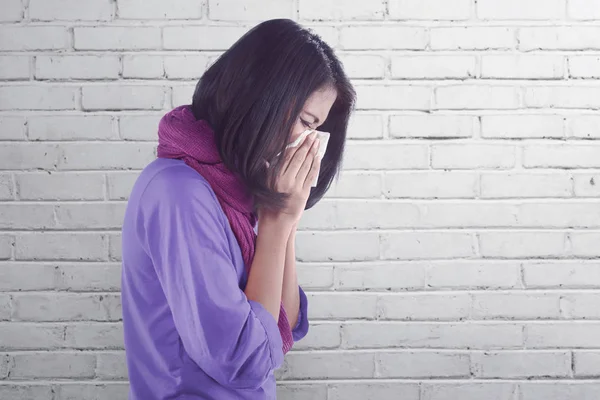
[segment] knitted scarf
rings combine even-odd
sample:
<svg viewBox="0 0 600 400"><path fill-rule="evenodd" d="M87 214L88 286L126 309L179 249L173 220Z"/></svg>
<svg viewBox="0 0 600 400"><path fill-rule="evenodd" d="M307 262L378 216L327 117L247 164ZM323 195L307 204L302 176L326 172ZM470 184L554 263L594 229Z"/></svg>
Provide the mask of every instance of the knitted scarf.
<svg viewBox="0 0 600 400"><path fill-rule="evenodd" d="M246 270L249 272L255 252L256 235L253 228L257 221L253 209L253 199L239 178L226 168L222 161L217 148L213 130L206 121L196 120L189 106L180 106L166 114L159 123L158 135L159 139L158 150L158 157L182 160L206 179L215 193L226 216L241 249ZM293 337L285 309L281 303L278 325L283 343L283 353L287 353L293 345Z"/></svg>

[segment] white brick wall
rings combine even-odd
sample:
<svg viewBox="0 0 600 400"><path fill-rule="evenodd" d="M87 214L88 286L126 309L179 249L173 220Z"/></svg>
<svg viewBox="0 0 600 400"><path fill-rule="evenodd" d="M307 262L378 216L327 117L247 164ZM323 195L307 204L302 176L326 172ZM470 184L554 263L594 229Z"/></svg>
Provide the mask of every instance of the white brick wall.
<svg viewBox="0 0 600 400"><path fill-rule="evenodd" d="M2 0L0 19L0 399L102 400L127 399L120 303L120 226L127 198L140 169L155 157L157 120L171 107L189 102L197 79L214 59L259 20L278 17L292 18L315 30L336 49L358 91L357 110L351 121L343 172L323 202L304 216L298 237L299 279L310 297L311 330L278 372L280 400L402 399L407 400L591 400L600 398L600 246L600 84L600 3L589 0L383 0L349 2L336 0Z"/></svg>

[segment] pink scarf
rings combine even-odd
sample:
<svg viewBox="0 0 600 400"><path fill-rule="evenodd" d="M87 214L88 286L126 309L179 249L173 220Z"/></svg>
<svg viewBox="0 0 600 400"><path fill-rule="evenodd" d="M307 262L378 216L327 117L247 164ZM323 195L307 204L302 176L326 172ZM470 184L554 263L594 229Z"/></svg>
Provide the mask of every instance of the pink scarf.
<svg viewBox="0 0 600 400"><path fill-rule="evenodd" d="M159 123L158 135L159 139L158 152L158 157L163 158L181 159L189 166L194 169L206 179L215 193L228 220L241 249L246 270L249 271L254 255L255 250L256 236L253 228L257 221L253 209L253 200L238 177L228 170L222 162L215 142L214 133L206 121L196 120L189 106L180 106L166 114ZM284 354L290 350L293 344L293 339L291 330L283 304L281 304L278 325L283 343L283 350Z"/></svg>

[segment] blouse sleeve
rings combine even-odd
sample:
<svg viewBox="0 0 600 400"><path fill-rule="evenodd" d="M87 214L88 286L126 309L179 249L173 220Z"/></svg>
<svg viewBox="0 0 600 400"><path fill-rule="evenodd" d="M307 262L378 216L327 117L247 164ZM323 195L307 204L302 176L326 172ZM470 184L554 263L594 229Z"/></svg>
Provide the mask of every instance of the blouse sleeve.
<svg viewBox="0 0 600 400"><path fill-rule="evenodd" d="M281 366L283 361L282 342L276 321L260 303L249 301L239 286L225 231L226 221L216 198L205 181L197 179L178 186L174 191L171 183L156 177L145 190L152 193L143 210L138 232L152 261L186 352L199 367L223 386L242 389L252 389L260 387L273 371Z"/></svg>
<svg viewBox="0 0 600 400"><path fill-rule="evenodd" d="M300 307L298 318L296 325L292 330L292 334L294 342L296 342L304 338L308 331L309 327L309 323L307 313L308 304L307 297L303 290L299 285Z"/></svg>

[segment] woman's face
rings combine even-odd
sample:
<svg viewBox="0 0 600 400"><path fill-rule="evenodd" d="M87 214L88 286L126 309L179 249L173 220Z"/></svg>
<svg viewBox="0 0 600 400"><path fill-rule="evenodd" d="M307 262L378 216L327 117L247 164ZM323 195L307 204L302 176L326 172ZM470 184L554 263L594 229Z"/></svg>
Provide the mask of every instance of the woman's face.
<svg viewBox="0 0 600 400"><path fill-rule="evenodd" d="M310 96L305 103L303 108L292 130L291 142L297 139L302 133L308 129L315 130L327 119L329 112L337 97L336 89L328 87L314 92Z"/></svg>

